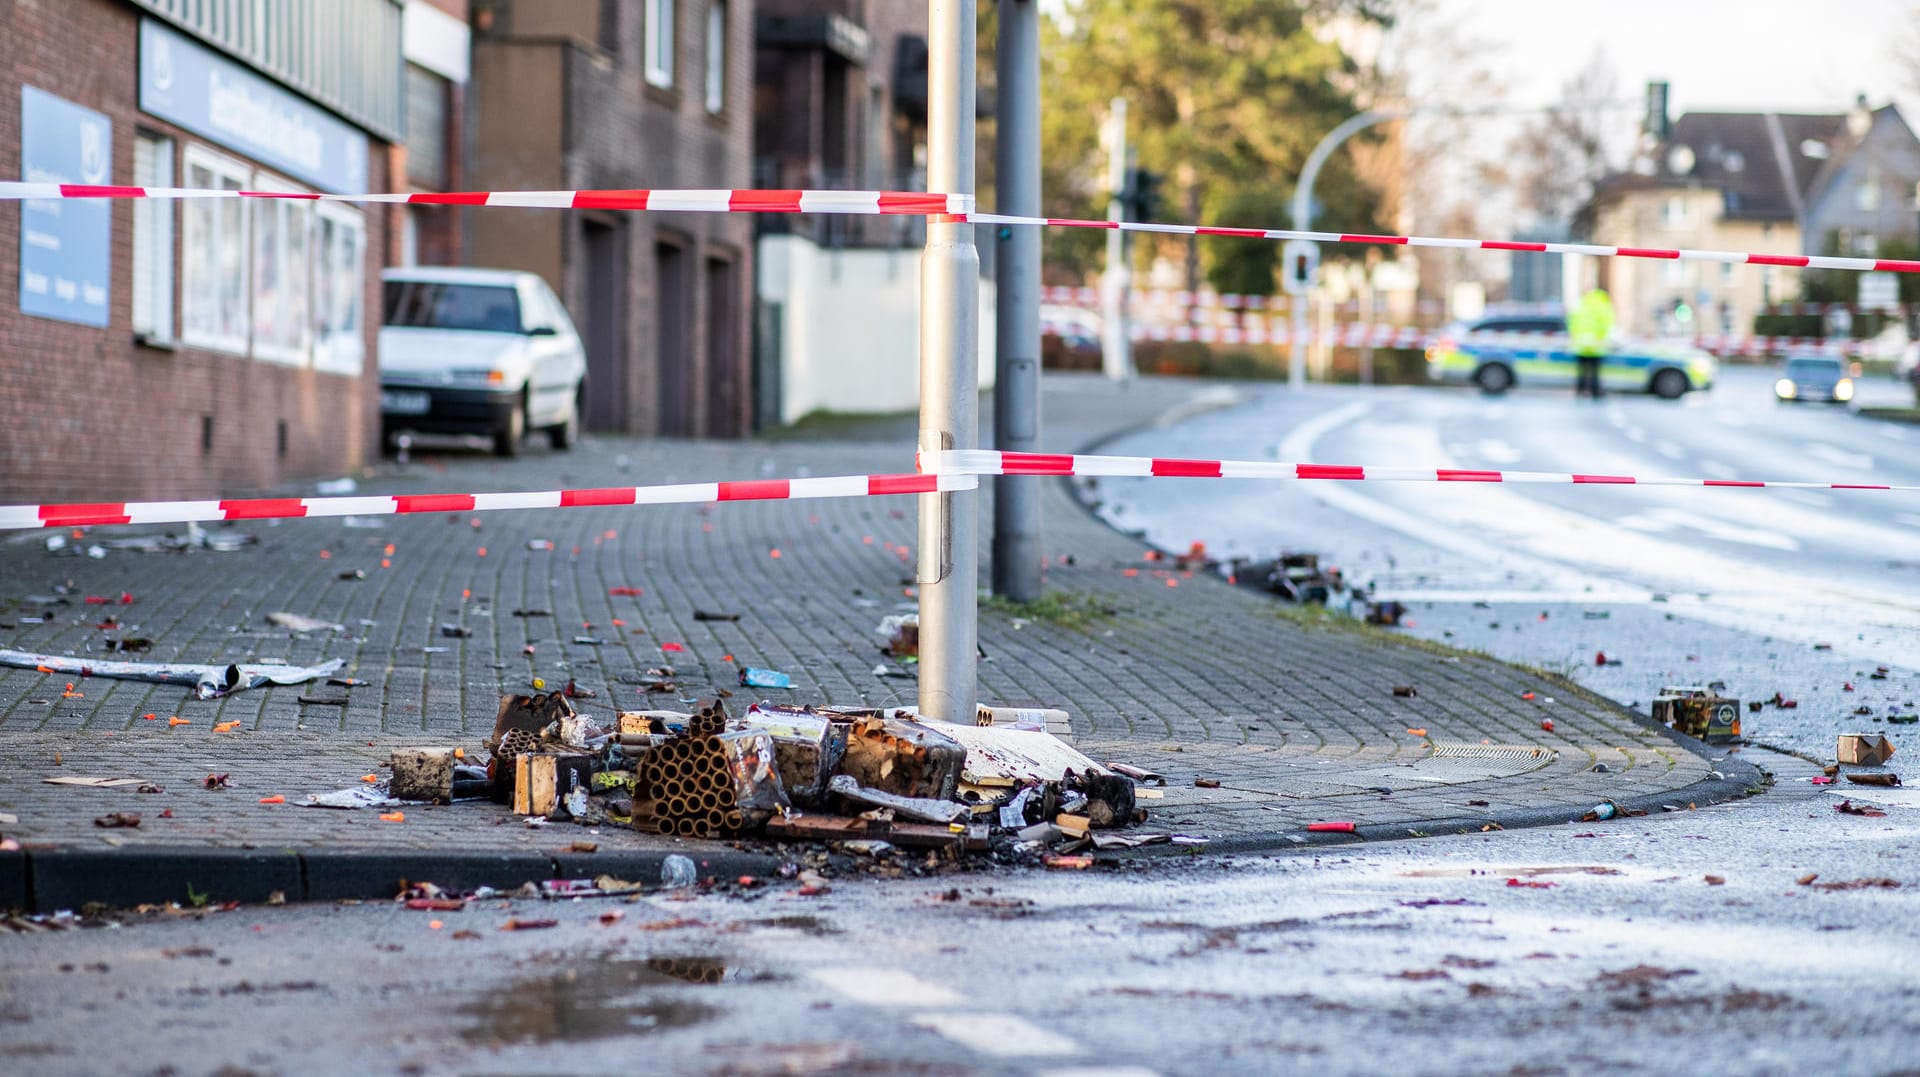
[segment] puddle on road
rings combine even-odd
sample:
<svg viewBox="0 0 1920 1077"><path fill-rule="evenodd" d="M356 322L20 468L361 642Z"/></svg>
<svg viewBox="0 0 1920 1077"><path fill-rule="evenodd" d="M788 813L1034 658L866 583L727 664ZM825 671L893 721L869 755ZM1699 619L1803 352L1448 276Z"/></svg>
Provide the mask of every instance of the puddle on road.
<svg viewBox="0 0 1920 1077"><path fill-rule="evenodd" d="M485 994L459 1010L476 1021L467 1034L488 1045L539 1044L608 1038L690 1027L716 1017L723 1011L718 1007L672 994L647 994L650 988L678 988L688 983L717 983L726 977L727 966L715 958L678 956L641 959L585 959L576 967L514 981Z"/></svg>
<svg viewBox="0 0 1920 1077"><path fill-rule="evenodd" d="M1477 868L1466 867L1418 869L1399 873L1404 877L1440 878L1465 877L1532 877L1546 875L1580 874L1601 876L1624 875L1625 871L1614 867L1594 865L1558 865L1530 867Z"/></svg>
<svg viewBox="0 0 1920 1077"><path fill-rule="evenodd" d="M822 937L843 934L843 930L829 921L817 916L798 914L748 920L745 924L755 927L766 927L793 930L815 937Z"/></svg>

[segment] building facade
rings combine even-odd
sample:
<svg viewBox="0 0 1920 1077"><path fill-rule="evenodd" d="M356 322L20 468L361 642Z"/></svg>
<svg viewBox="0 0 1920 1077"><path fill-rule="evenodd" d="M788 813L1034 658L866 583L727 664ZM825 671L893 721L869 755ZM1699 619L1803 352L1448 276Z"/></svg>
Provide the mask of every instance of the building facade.
<svg viewBox="0 0 1920 1077"><path fill-rule="evenodd" d="M387 214L342 203L232 199L44 200L0 207L0 499L11 501L202 497L264 489L294 479L353 471L377 449L377 379L372 375L379 267L386 263L391 234ZM0 55L0 174L34 181L309 192L388 190L405 122L401 72L403 6L395 0L69 0L61 3L9 3Z"/></svg>
<svg viewBox="0 0 1920 1077"><path fill-rule="evenodd" d="M473 72L468 108L468 184L476 189L739 188L751 186L753 0L472 0ZM749 415L748 348L753 222L745 215L470 209L465 211L465 263L532 270L545 278L565 302L587 346L586 420L590 429L644 435L728 437L746 433Z"/></svg>
<svg viewBox="0 0 1920 1077"><path fill-rule="evenodd" d="M1784 254L1876 255L1890 239L1913 243L1920 234L1915 198L1920 175L1920 143L1893 105L1871 110L1862 99L1850 112L1825 114L1743 113L1688 113L1629 170L1602 180L1580 218L1581 231L1598 244ZM1631 334L1736 335L1751 332L1756 314L1800 296L1799 270L1702 262L1595 259L1596 281L1611 291L1622 330Z"/></svg>

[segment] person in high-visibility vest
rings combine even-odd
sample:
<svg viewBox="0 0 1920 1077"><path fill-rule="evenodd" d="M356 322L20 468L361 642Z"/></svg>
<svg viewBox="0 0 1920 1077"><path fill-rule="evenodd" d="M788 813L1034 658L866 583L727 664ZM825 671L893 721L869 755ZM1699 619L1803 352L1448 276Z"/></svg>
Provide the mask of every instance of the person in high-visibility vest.
<svg viewBox="0 0 1920 1077"><path fill-rule="evenodd" d="M1586 394L1598 400L1601 396L1600 369L1615 322L1614 309L1609 295L1604 289L1596 288L1584 294L1567 318L1570 345L1577 361L1576 397Z"/></svg>

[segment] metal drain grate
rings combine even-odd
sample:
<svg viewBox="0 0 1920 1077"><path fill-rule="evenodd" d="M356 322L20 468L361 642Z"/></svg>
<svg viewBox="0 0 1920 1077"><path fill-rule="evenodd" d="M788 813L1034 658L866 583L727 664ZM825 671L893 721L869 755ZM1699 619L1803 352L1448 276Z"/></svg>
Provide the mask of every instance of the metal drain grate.
<svg viewBox="0 0 1920 1077"><path fill-rule="evenodd" d="M1552 764L1558 756L1554 750L1534 747L1455 744L1435 744L1430 755L1412 764L1406 777L1414 780L1442 784L1512 777L1538 770Z"/></svg>

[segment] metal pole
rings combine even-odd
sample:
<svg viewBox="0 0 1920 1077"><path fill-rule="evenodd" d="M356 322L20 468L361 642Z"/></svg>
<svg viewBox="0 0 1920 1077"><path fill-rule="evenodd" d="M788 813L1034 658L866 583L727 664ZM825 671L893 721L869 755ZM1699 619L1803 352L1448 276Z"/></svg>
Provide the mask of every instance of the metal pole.
<svg viewBox="0 0 1920 1077"><path fill-rule="evenodd" d="M1103 275L1103 323L1102 346L1103 371L1109 379L1128 380L1133 372L1130 331L1127 321L1127 308L1131 286L1131 270L1126 254L1125 233L1115 228L1107 236L1105 271ZM1116 96L1110 103L1109 134L1109 172L1110 196L1107 219L1114 221L1124 220L1125 204L1122 195L1126 188L1128 167L1126 130L1127 100Z"/></svg>
<svg viewBox="0 0 1920 1077"><path fill-rule="evenodd" d="M969 723L975 718L978 560L976 491L920 494L918 583L920 611L919 709L927 717ZM920 452L977 448L979 262L970 223L930 217L921 267ZM928 0L928 186L934 192L974 194L976 0Z"/></svg>
<svg viewBox="0 0 1920 1077"><path fill-rule="evenodd" d="M1310 214L1312 190L1318 174L1335 149L1354 133L1379 122L1405 114L1405 110L1377 110L1360 113L1344 121L1323 137L1310 153L1295 189L1292 207L1292 228L1297 231L1307 230ZM1297 390L1304 386L1309 318L1305 296L1294 296L1289 300L1292 311L1292 332L1289 343L1289 388Z"/></svg>
<svg viewBox="0 0 1920 1077"><path fill-rule="evenodd" d="M1039 449L1040 409L1039 303L1041 284L1040 231L1034 228L1002 226L997 235L995 443L1003 451L1035 452ZM996 210L1005 214L1037 216L1041 213L1039 17L1036 0L998 0L996 176ZM995 478L991 565L993 592L1016 602L1035 602L1043 591L1040 492L1036 477L1000 476Z"/></svg>

